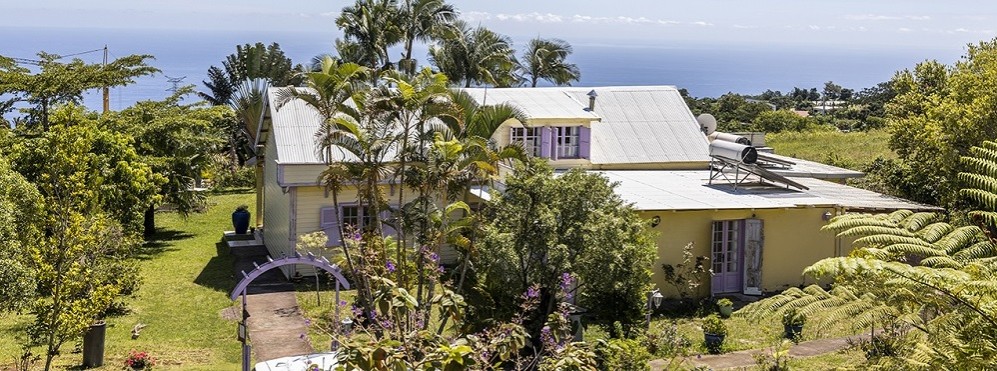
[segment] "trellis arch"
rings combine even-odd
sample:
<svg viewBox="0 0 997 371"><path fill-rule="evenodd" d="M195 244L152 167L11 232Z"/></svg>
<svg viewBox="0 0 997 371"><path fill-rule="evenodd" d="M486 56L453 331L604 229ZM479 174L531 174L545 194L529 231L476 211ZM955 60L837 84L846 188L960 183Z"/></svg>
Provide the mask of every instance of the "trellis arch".
<svg viewBox="0 0 997 371"><path fill-rule="evenodd" d="M337 292L340 286L346 289L350 289L350 284L341 273L341 269L336 265L332 264L324 257L317 257L310 252L304 256L295 251L294 256L285 257L275 260L269 257L267 262L261 265L254 263L255 269L248 273L241 271L243 277L229 296L234 302L240 295L244 295L247 288L250 283L257 278L268 271L282 266L299 264L308 265L327 271L335 277L337 282Z"/></svg>
<svg viewBox="0 0 997 371"><path fill-rule="evenodd" d="M251 346L247 343L248 339L247 319L248 317L246 291L250 283L266 272L279 267L298 264L309 265L323 270L333 275L336 280L336 301L335 305L339 305L341 288L350 289L350 284L341 273L341 269L337 265L331 264L326 257L317 257L309 252L305 257L295 251L294 256L285 257L275 260L270 257L267 258L267 262L261 265L254 262L254 269L249 273L241 271L243 277L233 290L229 298L234 301L240 296L242 297L242 320L239 325L239 339L242 343L242 371L249 371L251 366ZM340 321L338 309L336 312L336 322Z"/></svg>

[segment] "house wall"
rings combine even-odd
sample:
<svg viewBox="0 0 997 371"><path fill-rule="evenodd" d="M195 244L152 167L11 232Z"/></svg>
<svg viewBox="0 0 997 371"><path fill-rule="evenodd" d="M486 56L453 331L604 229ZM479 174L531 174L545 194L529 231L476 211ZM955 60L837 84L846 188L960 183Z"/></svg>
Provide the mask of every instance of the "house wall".
<svg viewBox="0 0 997 371"><path fill-rule="evenodd" d="M668 296L678 295L676 290L665 282L662 264L681 264L684 245L690 242L694 243L693 256L710 256L712 221L754 218L763 220L762 275L761 279L763 292L779 291L791 286L814 283L814 279L801 275L804 268L821 259L837 255L840 250L837 239L833 232L819 230L827 222L822 218L825 212L835 212L833 208L812 208L674 211L646 211L639 213L644 219L661 216L661 224L651 229L657 233L658 257L653 266L653 282ZM707 276L700 287L700 295L710 295L710 280Z"/></svg>
<svg viewBox="0 0 997 371"><path fill-rule="evenodd" d="M296 213L295 236L299 236L319 231L321 230L320 212L323 207L333 207L334 203L331 194L327 195L324 189L318 186L295 187L296 195L295 209ZM341 260L341 249L318 249L311 251L302 249L298 251L303 254L310 252L318 256L324 256L334 263ZM356 189L352 187L345 187L338 194L338 200L341 206L346 204L357 203L357 194ZM398 203L398 187L393 191L391 186L383 186L383 191L389 202L393 206ZM456 260L456 254L454 250L445 248L440 254L443 262L451 262ZM307 276L314 274L314 267L306 266L297 266L296 271L302 275ZM406 188L403 202L407 203L416 199L417 191Z"/></svg>
<svg viewBox="0 0 997 371"><path fill-rule="evenodd" d="M293 245L289 240L290 212L290 195L285 193L278 182L277 154L274 136L269 134L267 141L265 156L266 165L264 167L264 211L263 228L264 242L271 256L277 257L293 254ZM287 275L290 271L289 267L280 267Z"/></svg>

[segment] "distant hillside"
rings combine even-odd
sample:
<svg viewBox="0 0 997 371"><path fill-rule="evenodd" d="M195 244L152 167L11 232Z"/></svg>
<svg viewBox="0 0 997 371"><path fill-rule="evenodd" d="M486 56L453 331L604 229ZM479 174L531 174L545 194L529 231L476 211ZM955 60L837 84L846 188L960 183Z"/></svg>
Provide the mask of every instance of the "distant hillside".
<svg viewBox="0 0 997 371"><path fill-rule="evenodd" d="M866 132L851 132L847 133L827 131L811 132L786 132L767 134L765 140L767 145L775 149L776 154L789 156L828 164L859 171L878 157L889 159L896 158L896 154L888 148L889 134L886 130L874 130Z"/></svg>

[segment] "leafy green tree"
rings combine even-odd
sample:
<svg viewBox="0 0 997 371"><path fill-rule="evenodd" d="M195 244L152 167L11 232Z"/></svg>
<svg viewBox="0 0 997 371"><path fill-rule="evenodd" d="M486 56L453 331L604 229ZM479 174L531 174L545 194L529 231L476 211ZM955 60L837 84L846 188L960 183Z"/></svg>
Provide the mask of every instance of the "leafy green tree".
<svg viewBox="0 0 997 371"><path fill-rule="evenodd" d="M41 196L36 188L19 174L12 170L7 160L0 154L0 184L4 185L0 190L0 311L24 309L35 296L36 284L34 273L30 268L30 261L25 251L41 242L42 235L40 227L44 221L42 213L43 207Z"/></svg>
<svg viewBox="0 0 997 371"><path fill-rule="evenodd" d="M155 209L162 204L170 204L179 212L184 215L204 207L205 195L195 189L201 173L210 167L212 159L210 154L218 151L224 142L220 128L232 120L232 111L225 107L208 107L196 104L192 105L179 104L184 96L194 93L192 87L185 87L162 101L143 101L118 113L106 116L105 124L108 129L121 133L126 133L132 137L135 151L147 165L166 182L159 183L157 197L144 204L144 236L151 237L155 232Z"/></svg>
<svg viewBox="0 0 997 371"><path fill-rule="evenodd" d="M491 85L501 87L513 86L518 84L518 79L514 75L515 58L510 39L506 36L498 34L481 26L472 28L465 22L461 20L456 20L451 27L447 28L443 36L443 40L429 48L430 62L441 72L447 75L452 82L456 84L463 82L464 87L469 87L473 85Z"/></svg>
<svg viewBox="0 0 997 371"><path fill-rule="evenodd" d="M566 285L578 304L589 309L596 320L610 323L615 320L631 324L640 322L644 308L645 295L650 286L650 268L656 253L656 246L643 221L613 190L613 186L601 176L576 169L555 177L550 168L534 160L529 166L518 168L515 174L506 179L506 191L491 202L488 212L484 245L474 263L482 297L471 301L474 317L504 320L514 311L516 296L534 284L539 285L540 304L537 315L526 325L530 333L537 340L544 320L557 308L555 295L567 277L577 281L577 285Z"/></svg>
<svg viewBox="0 0 997 371"><path fill-rule="evenodd" d="M557 86L570 85L572 81L578 81L580 77L580 71L576 65L565 61L573 51L571 45L563 40L537 38L531 39L519 62L519 67L524 79L528 81L531 87L535 87L540 79L546 80Z"/></svg>
<svg viewBox="0 0 997 371"><path fill-rule="evenodd" d="M770 111L772 110L759 113L752 122L755 130L759 130L765 132L774 133L784 131L800 131L805 130L811 124L811 120L807 118L799 116L794 112L787 110L782 110Z"/></svg>
<svg viewBox="0 0 997 371"><path fill-rule="evenodd" d="M227 105L241 84L246 80L263 79L270 85L277 86L298 85L302 81L295 73L296 69L289 58L284 53L277 42L268 45L258 42L254 44L237 45L235 53L228 55L222 63L222 67L211 66L208 71L208 80L202 82L209 91L197 93L200 97L213 105Z"/></svg>
<svg viewBox="0 0 997 371"><path fill-rule="evenodd" d="M109 130L98 123L95 115L71 104L52 112L50 130L30 139L21 138L13 144L12 152L18 170L36 185L44 201L43 219L38 227L45 231L41 240L27 247L30 268L36 278L38 298L30 305L36 321L28 330L32 345L39 345L45 348L47 370L63 343L80 337L88 326L105 315L118 295L133 290L137 281L136 270L124 260L140 243L135 230L144 208L155 196L159 178L136 154L127 135Z"/></svg>
<svg viewBox="0 0 997 371"><path fill-rule="evenodd" d="M997 130L997 113L985 102L997 100L997 95L990 87L997 83L997 39L969 46L966 55L950 67L934 61L920 63L912 70L898 72L891 83L896 96L886 105L887 125L891 133L890 146L897 153L901 165L895 170L904 172L907 182L894 185L896 195L918 201L938 205L956 206L958 185L953 182L957 173L962 170L958 158L967 154L970 148L992 137Z"/></svg>
<svg viewBox="0 0 997 371"><path fill-rule="evenodd" d="M49 115L51 110L60 104L81 102L83 92L99 88L123 86L133 83L135 78L159 72L159 70L146 64L147 60L152 59L150 55L131 55L114 60L105 65L99 64L88 64L79 58L67 63L58 62L60 56L39 51L39 71L34 72L27 68L18 66L13 59L0 56L0 95L11 95L0 107L0 114L13 107L13 102L23 101L32 106L25 110L28 116L19 122L28 128L47 130L49 125Z"/></svg>

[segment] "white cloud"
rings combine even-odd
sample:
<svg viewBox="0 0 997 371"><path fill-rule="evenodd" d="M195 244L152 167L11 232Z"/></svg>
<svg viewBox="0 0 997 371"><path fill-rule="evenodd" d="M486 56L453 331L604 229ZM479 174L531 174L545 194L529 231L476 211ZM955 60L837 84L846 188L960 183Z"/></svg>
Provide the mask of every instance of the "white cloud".
<svg viewBox="0 0 997 371"><path fill-rule="evenodd" d="M737 24L730 26L737 29L753 29L758 28L757 26L743 25Z"/></svg>
<svg viewBox="0 0 997 371"><path fill-rule="evenodd" d="M715 24L704 21L695 21L697 22L692 22L693 25L702 26L712 26Z"/></svg>
<svg viewBox="0 0 997 371"><path fill-rule="evenodd" d="M526 13L508 14L502 13L496 14L492 14L485 12L473 12L467 12L462 14L462 18L468 21L474 21L495 20L505 22L534 23L561 23L565 22L580 23L603 24L627 24L640 25L644 24L673 25L685 24L699 26L712 26L715 24L705 21L683 22L665 19L653 19L645 17L616 16L612 17L583 15L577 14L571 16L567 16L550 13Z"/></svg>
<svg viewBox="0 0 997 371"><path fill-rule="evenodd" d="M821 28L820 26L814 25L810 25L807 27L811 30L820 30Z"/></svg>
<svg viewBox="0 0 997 371"><path fill-rule="evenodd" d="M856 15L849 15L845 17L846 19L860 21L879 21L902 20L906 20L923 21L930 20L931 16L921 15L890 15L868 14L858 14Z"/></svg>
<svg viewBox="0 0 997 371"><path fill-rule="evenodd" d="M896 29L900 32L912 32L913 30L909 28L903 27Z"/></svg>

